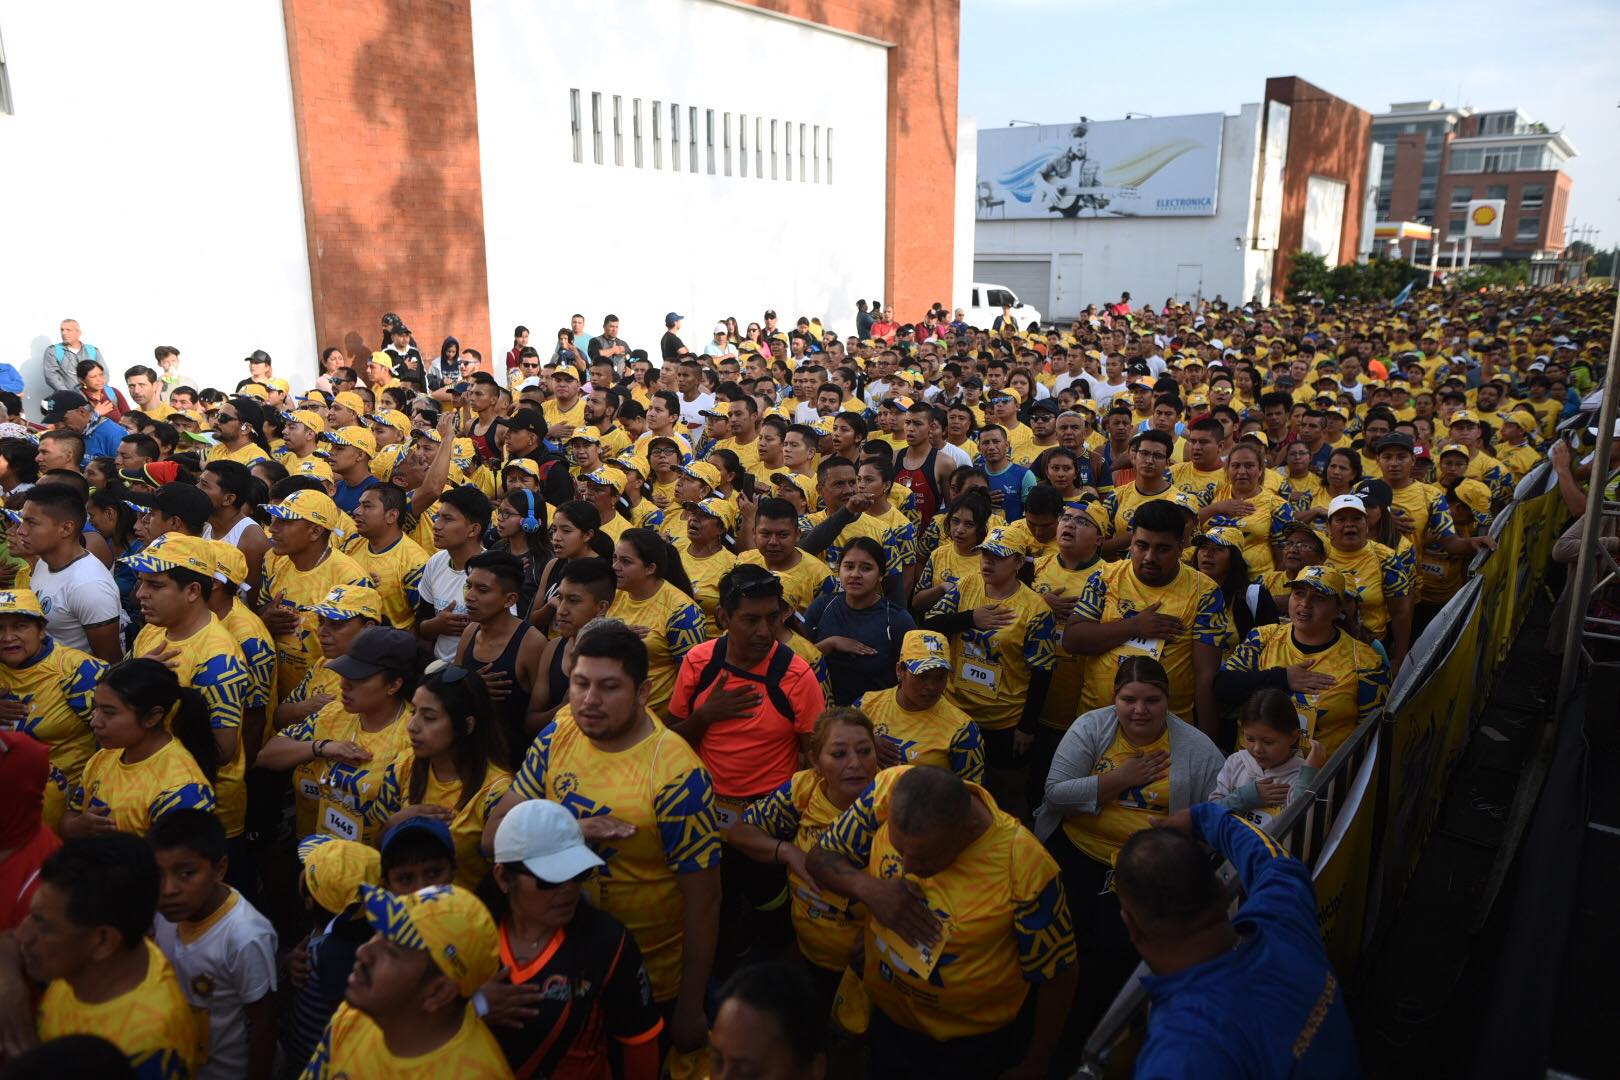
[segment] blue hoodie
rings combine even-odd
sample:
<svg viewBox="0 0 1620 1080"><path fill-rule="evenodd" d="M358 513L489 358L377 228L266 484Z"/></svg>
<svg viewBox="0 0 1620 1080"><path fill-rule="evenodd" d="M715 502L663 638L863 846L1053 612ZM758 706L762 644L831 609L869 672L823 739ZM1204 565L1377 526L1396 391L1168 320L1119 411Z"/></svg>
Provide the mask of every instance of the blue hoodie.
<svg viewBox="0 0 1620 1080"><path fill-rule="evenodd" d="M1137 1080L1196 1076L1202 1079L1279 1077L1348 1078L1360 1076L1356 1046L1341 987L1321 943L1316 901L1308 867L1285 853L1268 835L1218 805L1206 802L1190 808L1196 836L1217 848L1237 870L1248 895L1233 922L1242 940L1232 952L1171 975L1142 978L1151 1006L1145 1043L1134 1068Z"/></svg>

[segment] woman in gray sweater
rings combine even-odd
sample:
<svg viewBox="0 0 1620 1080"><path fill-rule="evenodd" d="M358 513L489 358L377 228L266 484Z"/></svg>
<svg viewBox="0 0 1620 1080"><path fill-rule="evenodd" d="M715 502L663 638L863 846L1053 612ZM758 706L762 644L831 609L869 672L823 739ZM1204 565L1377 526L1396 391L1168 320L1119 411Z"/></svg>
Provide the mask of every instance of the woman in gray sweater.
<svg viewBox="0 0 1620 1080"><path fill-rule="evenodd" d="M1077 1049L1136 963L1136 954L1125 931L1111 880L1113 860L1128 836L1209 797L1225 759L1207 735L1169 712L1169 677L1159 662L1147 656L1130 656L1121 661L1114 678L1114 704L1078 716L1057 748L1045 785L1044 800L1036 814L1035 831L1061 868L1079 953L1088 973L1082 980L1068 1027Z"/></svg>

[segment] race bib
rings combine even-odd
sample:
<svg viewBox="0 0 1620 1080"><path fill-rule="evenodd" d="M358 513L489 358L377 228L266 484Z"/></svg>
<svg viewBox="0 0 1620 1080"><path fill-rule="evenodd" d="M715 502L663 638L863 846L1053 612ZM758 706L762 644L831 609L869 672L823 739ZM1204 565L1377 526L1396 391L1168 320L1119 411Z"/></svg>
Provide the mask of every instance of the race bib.
<svg viewBox="0 0 1620 1080"><path fill-rule="evenodd" d="M993 692L997 689L997 672L991 668L971 661L964 661L960 671L960 677L965 681Z"/></svg>
<svg viewBox="0 0 1620 1080"><path fill-rule="evenodd" d="M717 824L722 831L728 831L740 822L744 805L742 801L723 797L715 797L714 807Z"/></svg>
<svg viewBox="0 0 1620 1080"><path fill-rule="evenodd" d="M315 780L306 778L300 780L298 784L300 796L312 801L318 801L320 797L320 784Z"/></svg>
<svg viewBox="0 0 1620 1080"><path fill-rule="evenodd" d="M941 921L939 940L931 945L913 945L905 941L894 931L874 919L869 923L873 927L875 941L878 951L889 964L925 982L939 963L950 934L950 925L948 921Z"/></svg>
<svg viewBox="0 0 1620 1080"><path fill-rule="evenodd" d="M1445 567L1441 564L1429 562L1423 562L1419 564L1419 571L1429 577L1441 578L1445 576Z"/></svg>
<svg viewBox="0 0 1620 1080"><path fill-rule="evenodd" d="M1164 647L1164 639L1151 639L1138 637L1129 639L1118 647L1121 659L1127 656L1145 656L1157 660L1161 658Z"/></svg>
<svg viewBox="0 0 1620 1080"><path fill-rule="evenodd" d="M1314 725L1318 714L1317 705L1320 695L1316 694L1295 694L1296 712L1301 731L1308 736L1313 734Z"/></svg>
<svg viewBox="0 0 1620 1080"><path fill-rule="evenodd" d="M361 829L358 822L330 803L324 807L322 822L322 831L341 839L358 842L361 838Z"/></svg>

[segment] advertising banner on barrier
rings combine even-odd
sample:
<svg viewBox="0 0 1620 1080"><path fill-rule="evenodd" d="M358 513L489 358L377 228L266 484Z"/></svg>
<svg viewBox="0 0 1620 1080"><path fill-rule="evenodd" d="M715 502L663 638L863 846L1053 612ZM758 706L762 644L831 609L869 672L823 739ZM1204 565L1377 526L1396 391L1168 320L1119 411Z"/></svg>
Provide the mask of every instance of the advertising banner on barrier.
<svg viewBox="0 0 1620 1080"><path fill-rule="evenodd" d="M978 138L979 218L1052 219L1063 217L1170 217L1215 215L1224 116L1218 113L1111 121L1078 121L1061 124L982 129Z"/></svg>
<svg viewBox="0 0 1620 1080"><path fill-rule="evenodd" d="M1335 969L1342 973L1351 971L1359 957L1368 900L1367 886L1375 808L1377 804L1377 766L1378 744L1376 738L1355 776L1316 861L1313 878L1317 898L1319 923L1323 941Z"/></svg>

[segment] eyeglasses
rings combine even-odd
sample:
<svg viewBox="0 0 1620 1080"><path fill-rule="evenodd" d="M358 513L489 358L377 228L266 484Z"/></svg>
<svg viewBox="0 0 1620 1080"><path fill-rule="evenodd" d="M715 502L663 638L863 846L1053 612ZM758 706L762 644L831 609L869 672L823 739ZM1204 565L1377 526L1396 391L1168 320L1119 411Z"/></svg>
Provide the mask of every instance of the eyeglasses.
<svg viewBox="0 0 1620 1080"><path fill-rule="evenodd" d="M760 578L740 584L735 584L728 590L726 599L734 603L743 599L773 596L780 599L783 594L782 582L772 576L771 578Z"/></svg>

